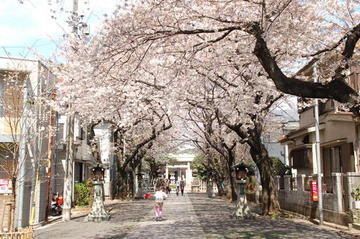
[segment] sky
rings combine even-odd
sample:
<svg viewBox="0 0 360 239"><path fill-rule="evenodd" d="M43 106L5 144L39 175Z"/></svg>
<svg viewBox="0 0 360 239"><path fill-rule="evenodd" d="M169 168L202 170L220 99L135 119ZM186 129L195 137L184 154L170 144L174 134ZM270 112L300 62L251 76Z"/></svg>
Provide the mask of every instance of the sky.
<svg viewBox="0 0 360 239"><path fill-rule="evenodd" d="M47 58L51 57L63 39L63 35L71 31L70 27L67 25L66 20L72 7L73 0L1 0L0 9L0 57L11 56L11 57L35 59L39 57L43 57ZM101 26L101 22L105 19L104 14L111 15L117 4L125 0L79 0L79 14L83 14L85 20L90 26L90 33L94 32Z"/></svg>

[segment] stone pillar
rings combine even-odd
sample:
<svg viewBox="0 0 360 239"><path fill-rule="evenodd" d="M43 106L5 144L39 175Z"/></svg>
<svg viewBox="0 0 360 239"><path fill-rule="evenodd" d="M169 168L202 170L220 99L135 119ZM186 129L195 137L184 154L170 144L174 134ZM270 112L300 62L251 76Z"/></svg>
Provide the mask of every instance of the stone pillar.
<svg viewBox="0 0 360 239"><path fill-rule="evenodd" d="M275 187L278 192L280 189L280 180L281 176L276 175L274 179L275 181Z"/></svg>
<svg viewBox="0 0 360 239"><path fill-rule="evenodd" d="M351 196L351 191L353 183L353 176L357 174L355 173L350 172L346 173L347 182L347 186L348 190L346 191L348 191L346 196L348 197L349 203L349 209L352 210L353 208L353 200Z"/></svg>
<svg viewBox="0 0 360 239"><path fill-rule="evenodd" d="M190 167L190 162L187 163L186 176L186 185L185 190L187 191L191 191L192 179L192 171Z"/></svg>
<svg viewBox="0 0 360 239"><path fill-rule="evenodd" d="M166 165L165 178L168 179L169 177L169 171L167 163Z"/></svg>
<svg viewBox="0 0 360 239"><path fill-rule="evenodd" d="M213 197L213 182L211 178L208 180L207 187L207 189L208 197L211 198Z"/></svg>
<svg viewBox="0 0 360 239"><path fill-rule="evenodd" d="M143 198L143 197L142 180L139 180L141 176L141 172L139 170L139 166L135 168L134 183L135 191L134 189L135 195L134 193L135 197L136 198Z"/></svg>
<svg viewBox="0 0 360 239"><path fill-rule="evenodd" d="M296 178L297 182L297 190L299 193L303 193L305 190L304 185L305 181L305 177L307 177L303 174L300 174L302 175L298 175Z"/></svg>
<svg viewBox="0 0 360 239"><path fill-rule="evenodd" d="M336 200L333 202L336 204L335 207L337 210L337 212L343 212L343 194L342 180L342 173L332 173L333 188L333 192L335 196Z"/></svg>
<svg viewBox="0 0 360 239"><path fill-rule="evenodd" d="M105 196L111 196L111 186L112 182L111 173L111 167L114 167L111 157L113 156L112 153L112 144L111 140L112 130L109 124L105 123L95 127L94 131L96 136L99 137L100 157L102 165L104 165L105 170L104 181L104 192Z"/></svg>
<svg viewBox="0 0 360 239"><path fill-rule="evenodd" d="M291 184L290 179L291 181L291 175L285 175L283 176L284 178L284 190L287 191L291 191Z"/></svg>
<svg viewBox="0 0 360 239"><path fill-rule="evenodd" d="M285 165L289 166L290 165L289 162L290 164L289 159L289 149L288 144L285 144L284 149L285 153L284 151L285 161Z"/></svg>

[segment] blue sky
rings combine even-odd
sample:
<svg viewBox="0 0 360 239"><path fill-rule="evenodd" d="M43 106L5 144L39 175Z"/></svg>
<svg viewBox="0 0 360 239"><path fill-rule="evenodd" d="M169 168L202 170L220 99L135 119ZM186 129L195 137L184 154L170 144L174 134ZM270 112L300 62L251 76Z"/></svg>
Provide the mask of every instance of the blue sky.
<svg viewBox="0 0 360 239"><path fill-rule="evenodd" d="M51 56L63 39L63 35L70 31L69 27L66 23L66 19L69 15L68 11L72 10L72 4L73 0L23 0L24 4L20 4L18 0L1 0L0 9L0 56L5 56L8 54L13 57L30 58L34 59L39 55L47 58ZM79 0L79 13L85 15L85 19L90 25L91 32L95 32L104 18L104 14L111 15L117 3L124 2L121 0ZM52 16L56 16L55 20Z"/></svg>

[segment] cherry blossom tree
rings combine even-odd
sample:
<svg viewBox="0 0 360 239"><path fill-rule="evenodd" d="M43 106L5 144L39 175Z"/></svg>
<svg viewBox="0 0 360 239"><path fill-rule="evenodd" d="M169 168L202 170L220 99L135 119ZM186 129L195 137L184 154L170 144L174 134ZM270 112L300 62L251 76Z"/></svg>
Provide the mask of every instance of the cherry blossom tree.
<svg viewBox="0 0 360 239"><path fill-rule="evenodd" d="M231 197L232 201L235 201L237 197L236 195L234 181L231 173L233 170L232 166L235 164L236 157L235 154L235 149L238 143L236 135L232 134L231 130L226 131L224 124L220 124L216 119L215 111L206 110L198 105L194 109L190 110L188 114L188 118L196 127L199 135L204 142L201 144L199 139L194 139L194 143L198 146L208 158L208 163L207 167L210 172L210 166L215 173L213 176L217 180L215 181L218 185L222 184L221 179L226 176L229 182L231 191ZM226 175L218 175L221 170L215 170L219 167L216 167L218 158L219 159L222 161L224 165L226 165L225 169ZM210 148L214 150L218 155L217 157L211 152Z"/></svg>
<svg viewBox="0 0 360 239"><path fill-rule="evenodd" d="M58 73L63 82L59 86L58 105L70 105L87 121L105 120L113 122L119 128L134 128L138 121L145 123L149 112L153 115L165 108L165 112L174 112L183 110L183 105L193 100L197 107L210 107L218 122L225 125L236 133L241 142L249 145L251 155L260 170L263 191L264 213L270 213L277 210L276 192L271 172L272 165L261 139L268 111L281 95L274 88L287 93L305 97L320 97L334 99L343 102L357 103L357 94L345 82L346 72L352 59L359 36L359 16L356 5L356 0L340 1L333 0L315 2L298 0L226 1L211 2L202 0L191 1L157 0L146 0L118 12L104 23L103 30L90 39L85 40L74 38L63 52L67 61L65 65L58 67ZM330 82L314 83L303 80L295 75L299 67L330 51L343 50L338 65L331 70L333 78ZM149 142L143 143L131 138L154 139L152 127L140 127L135 136L131 135L129 142L134 142L135 156L141 148L149 146ZM215 85L213 105L209 105L206 97L194 99L203 85L210 83ZM157 113L155 126L159 126L162 113Z"/></svg>
<svg viewBox="0 0 360 239"><path fill-rule="evenodd" d="M209 145L224 157L227 158L228 170L234 165L235 147L238 142L246 144L250 147L250 153L251 157L256 164L259 170L263 192L263 210L264 214L276 212L279 207L277 200L277 193L274 184L272 162L262 141L262 134L264 133L269 111L273 105L283 95L278 93L269 78L260 73L253 70L260 69L250 64L245 67L236 67L233 72L233 66L222 66L205 73L198 70L192 75L193 81L190 81L186 87L189 93L186 97L186 101L198 111L196 120L190 114L190 119L194 122L201 131L204 138ZM203 85L206 90L201 87L190 87L197 82L204 82ZM220 135L231 135L228 131L230 128L238 137L226 137ZM220 131L215 135L216 130L213 126L214 122L218 125L216 129ZM202 124L196 123L202 117ZM236 79L234 72L239 73ZM231 86L229 83L232 77Z"/></svg>
<svg viewBox="0 0 360 239"><path fill-rule="evenodd" d="M134 68L145 59L145 55L152 54L159 55L165 53L177 58L179 62L185 60L191 60L193 56L207 50L209 46L214 46L218 54L222 54L225 58L229 55L236 55L235 61L240 65L243 52L251 52L281 92L306 97L329 98L344 102L357 102L357 94L345 83L346 73L360 35L358 0L336 1L321 1L279 0L210 2L201 0L195 1L162 1L148 0L136 5L132 8L131 12L123 15L119 14L105 24L103 35L99 43L105 49L99 54L108 53L114 61L132 63L136 62ZM288 75L296 72L297 66L327 52L337 50L343 46L342 58L338 60L338 66L333 69L332 81L325 83L313 83Z"/></svg>

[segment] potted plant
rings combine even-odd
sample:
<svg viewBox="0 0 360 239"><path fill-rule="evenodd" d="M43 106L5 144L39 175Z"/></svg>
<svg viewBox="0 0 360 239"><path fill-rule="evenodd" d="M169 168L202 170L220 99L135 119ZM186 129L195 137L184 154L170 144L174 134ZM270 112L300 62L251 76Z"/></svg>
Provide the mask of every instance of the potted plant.
<svg viewBox="0 0 360 239"><path fill-rule="evenodd" d="M354 208L356 209L360 209L360 185L358 186L352 190L351 195L353 197L354 201Z"/></svg>

